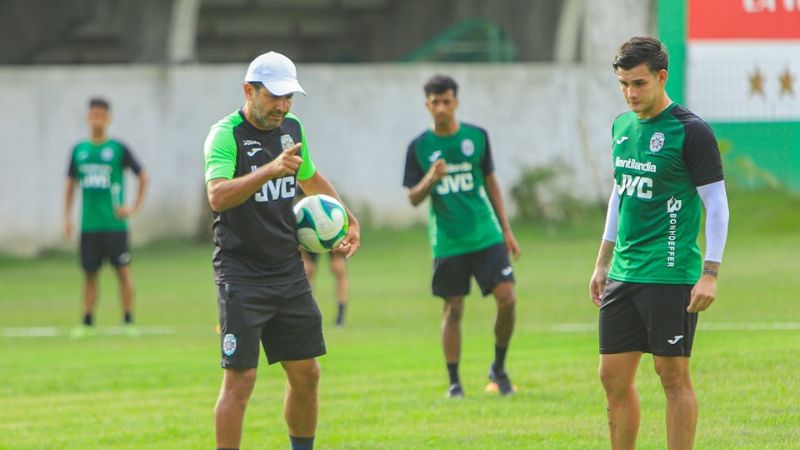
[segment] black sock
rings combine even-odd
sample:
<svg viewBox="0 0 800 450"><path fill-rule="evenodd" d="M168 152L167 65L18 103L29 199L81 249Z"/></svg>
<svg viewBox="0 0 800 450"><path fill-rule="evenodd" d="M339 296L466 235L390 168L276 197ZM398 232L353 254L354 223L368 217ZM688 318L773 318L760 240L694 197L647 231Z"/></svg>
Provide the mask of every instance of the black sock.
<svg viewBox="0 0 800 450"><path fill-rule="evenodd" d="M85 313L84 316L83 320L83 324L87 326L92 326L93 324L93 314L91 313Z"/></svg>
<svg viewBox="0 0 800 450"><path fill-rule="evenodd" d="M458 383L460 382L458 372L458 367L459 363L457 362L455 363L447 363L447 368L450 381L450 384Z"/></svg>
<svg viewBox="0 0 800 450"><path fill-rule="evenodd" d="M131 324L133 321L131 312L125 312L124 315L124 323L127 324Z"/></svg>
<svg viewBox="0 0 800 450"><path fill-rule="evenodd" d="M346 304L341 302L339 303L338 304L338 310L337 314L336 323L338 325L342 325L344 321L344 316Z"/></svg>
<svg viewBox="0 0 800 450"><path fill-rule="evenodd" d="M503 347L495 346L495 359L492 365L493 370L499 372L504 370L504 364L508 347Z"/></svg>
<svg viewBox="0 0 800 450"><path fill-rule="evenodd" d="M291 446L292 450L313 450L314 437L298 437L290 436Z"/></svg>

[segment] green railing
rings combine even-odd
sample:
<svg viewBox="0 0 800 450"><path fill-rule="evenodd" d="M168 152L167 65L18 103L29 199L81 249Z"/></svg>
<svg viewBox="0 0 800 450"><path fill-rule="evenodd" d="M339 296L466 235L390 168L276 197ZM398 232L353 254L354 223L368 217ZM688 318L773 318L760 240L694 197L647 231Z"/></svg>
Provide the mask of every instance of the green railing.
<svg viewBox="0 0 800 450"><path fill-rule="evenodd" d="M518 60L518 51L511 37L507 34L496 24L480 19L467 19L456 24L446 30L403 58L402 62L514 62Z"/></svg>

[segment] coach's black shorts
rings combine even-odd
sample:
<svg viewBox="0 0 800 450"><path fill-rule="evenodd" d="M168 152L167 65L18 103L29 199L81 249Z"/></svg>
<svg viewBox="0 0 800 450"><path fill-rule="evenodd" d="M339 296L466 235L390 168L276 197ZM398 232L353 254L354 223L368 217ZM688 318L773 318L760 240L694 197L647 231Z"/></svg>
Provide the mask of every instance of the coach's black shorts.
<svg viewBox="0 0 800 450"><path fill-rule="evenodd" d="M260 347L259 342L263 346L269 365L281 361L302 360L324 355L326 351L322 330L321 313L305 280L301 283L277 286L259 286L225 283L218 286L218 299L222 361L220 365L224 368L257 368L259 359Z"/></svg>
<svg viewBox="0 0 800 450"><path fill-rule="evenodd" d="M506 246L502 243L494 245L482 250L465 254L439 258L434 258L434 270L432 284L433 295L442 297L464 296L470 293L470 278L474 276L484 296L489 295L498 283L506 281L514 282L513 271Z"/></svg>
<svg viewBox="0 0 800 450"><path fill-rule="evenodd" d="M81 233L80 246L80 251L81 265L86 272L96 272L100 267L104 260L108 260L112 266L117 267L125 266L129 264L131 260L131 255L128 246L128 235L127 231L113 231L109 232L87 232Z"/></svg>
<svg viewBox="0 0 800 450"><path fill-rule="evenodd" d="M610 354L634 351L648 352L658 356L690 356L698 317L697 313L689 313L685 310L689 304L692 285L651 284L622 282L614 280L608 280L603 293L599 316L599 337L601 354Z"/></svg>

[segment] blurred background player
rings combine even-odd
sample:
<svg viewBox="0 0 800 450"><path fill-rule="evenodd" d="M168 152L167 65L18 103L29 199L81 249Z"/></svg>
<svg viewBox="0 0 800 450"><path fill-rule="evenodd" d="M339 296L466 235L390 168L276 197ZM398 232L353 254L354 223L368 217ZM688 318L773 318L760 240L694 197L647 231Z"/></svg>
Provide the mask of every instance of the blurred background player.
<svg viewBox="0 0 800 450"><path fill-rule="evenodd" d="M669 98L665 90L668 73L668 58L666 50L657 38L646 36L631 38L621 46L612 64L630 111L617 117L612 126L612 152L615 182L609 202L605 229L590 286L590 298L599 309L600 377L606 393L609 431L612 449L635 449L641 408L635 385L635 376L643 352L651 353L666 399L667 447L672 450L693 448L699 408L691 380L689 361L699 312L707 309L716 297L716 282L726 240L729 213L720 152L713 131L701 118ZM703 205L706 211L704 262L697 243Z"/></svg>
<svg viewBox="0 0 800 450"><path fill-rule="evenodd" d="M224 376L215 411L217 449L239 448L245 411L255 384L260 351L263 346L269 365L280 362L286 377L284 412L292 448L296 450L313 449L318 410L318 387L320 371L316 358L326 353L319 308L312 294L299 251L293 204L298 182L308 194L322 193L340 199L333 186L316 168L310 156L302 123L298 117L290 113L293 95L305 92L299 84L295 64L281 53L268 52L254 59L246 72L243 87L245 103L241 109L230 114L211 127L204 148L208 202L214 212L214 249L213 259L221 332L220 346ZM349 229L346 237L335 250L350 256L359 248L359 223L348 210Z"/></svg>
<svg viewBox="0 0 800 450"><path fill-rule="evenodd" d="M107 129L111 119L109 103L105 99L94 98L89 101L88 121L90 128L90 138L77 144L71 154L65 191L64 232L69 240L73 235L72 208L76 183L80 185L82 196L82 204L80 246L80 257L84 274L83 299L84 311L83 324L72 331L72 337L81 337L95 334L94 313L98 292L98 271L105 259L115 268L119 282L119 291L124 314L123 319L127 335L139 334L133 326L133 307L134 287L130 268L131 256L128 244L127 219L141 208L148 183L148 177L128 147L119 141L108 137ZM138 177L138 190L133 206L125 206L124 168L132 170Z"/></svg>
<svg viewBox="0 0 800 450"><path fill-rule="evenodd" d="M345 316L348 296L349 282L346 269L346 258L340 253L332 251L328 253L329 261L329 268L335 279L335 289L337 301L337 315L335 320L335 324L338 328L344 326ZM301 254L303 261L304 267L307 277L313 288L314 281L318 268L319 254L305 251L301 249ZM301 188L297 188L296 202L302 199L305 195Z"/></svg>
<svg viewBox="0 0 800 450"><path fill-rule="evenodd" d="M328 252L329 262L329 268L335 279L337 303L337 315L335 320L335 324L338 328L344 326L348 292L348 278L346 268L346 259L340 253ZM318 266L319 254L301 250L305 270L310 283L313 285Z"/></svg>
<svg viewBox="0 0 800 450"><path fill-rule="evenodd" d="M426 106L434 121L432 128L422 133L411 142L407 151L403 185L408 188L409 201L415 206L430 196L429 228L434 260L432 287L433 295L444 298L444 316L441 333L450 384L447 396L458 399L464 395L458 372L461 342L460 325L464 307L464 297L470 292L470 280L474 276L484 296L492 293L496 301L497 311L495 326L495 358L489 369L490 389L496 389L503 395L513 394L514 388L505 369L505 360L515 321L514 277L509 255L520 257L520 249L507 219L499 185L494 174L494 166L487 132L483 128L457 121L455 114L458 105L458 84L449 76L436 75L425 84Z"/></svg>

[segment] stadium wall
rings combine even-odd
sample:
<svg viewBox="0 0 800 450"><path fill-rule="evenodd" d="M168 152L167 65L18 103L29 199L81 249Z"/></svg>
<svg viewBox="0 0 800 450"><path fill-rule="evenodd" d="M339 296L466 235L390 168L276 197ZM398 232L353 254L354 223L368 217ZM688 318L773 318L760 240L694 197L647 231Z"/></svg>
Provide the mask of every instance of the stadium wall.
<svg viewBox="0 0 800 450"><path fill-rule="evenodd" d="M488 128L498 174L509 207L514 211L508 193L524 168L563 162L572 170L566 185L576 196L602 200L609 194L611 171L607 143L613 118L626 109L608 64L586 65L521 64L515 65L299 65L300 80L310 96L296 96L293 109L303 120L314 161L354 209L381 225L403 225L426 219L426 207L412 208L401 182L407 143L430 124L421 85L434 73L449 73L461 84L459 118ZM134 245L165 237L194 236L207 219L204 192L202 145L211 124L242 105L243 65L133 66L74 67L54 66L0 69L0 173L7 189L0 196L0 252L32 256L46 249L74 247L62 239L63 191L69 153L73 145L88 134L85 116L88 97L100 95L111 100L113 117L110 134L128 144L151 175L151 187L143 209L131 222ZM136 192L129 177L126 190L129 198Z"/></svg>

